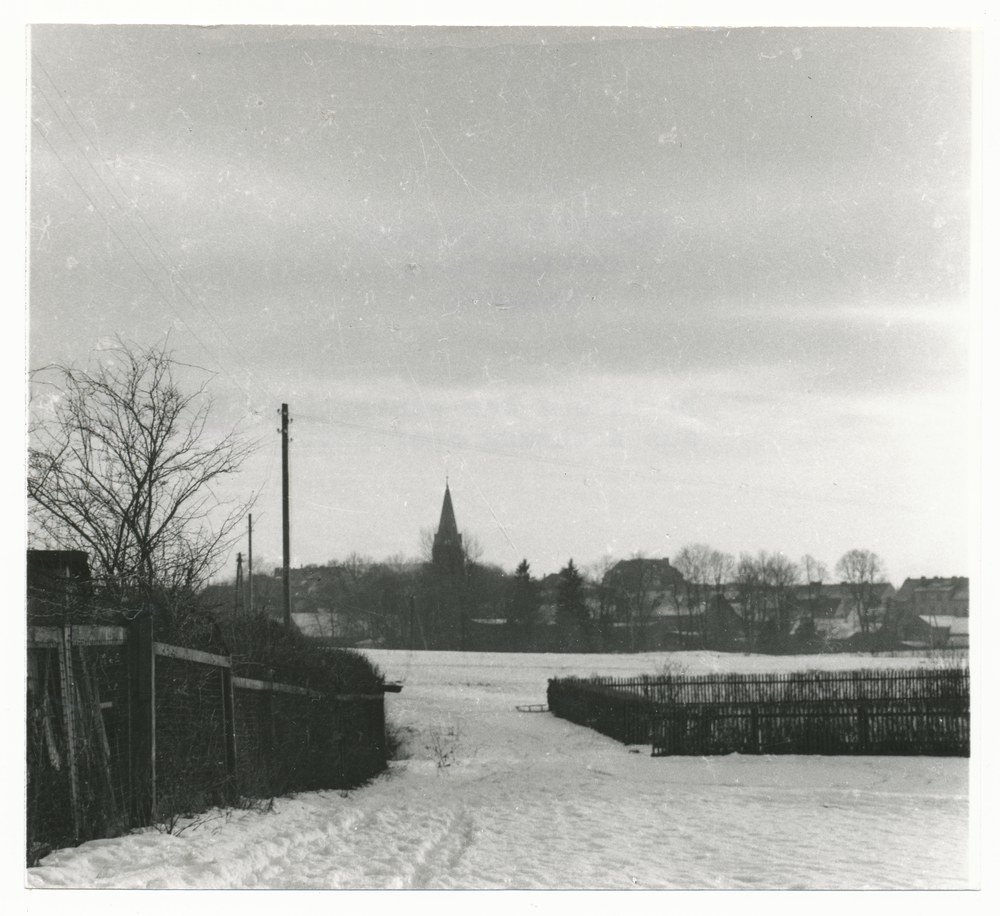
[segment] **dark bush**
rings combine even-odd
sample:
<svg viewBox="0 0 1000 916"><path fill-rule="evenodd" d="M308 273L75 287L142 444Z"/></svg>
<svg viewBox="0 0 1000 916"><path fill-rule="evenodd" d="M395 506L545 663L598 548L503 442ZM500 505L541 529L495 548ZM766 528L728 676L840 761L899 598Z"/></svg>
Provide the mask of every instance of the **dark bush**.
<svg viewBox="0 0 1000 916"><path fill-rule="evenodd" d="M358 651L347 649L334 649L317 646L296 630L290 630L279 622L260 612L239 614L229 612L218 614L215 618L222 638L232 658L234 675L260 679L271 679L308 687L330 694L345 693L380 693L385 678L377 667Z"/></svg>

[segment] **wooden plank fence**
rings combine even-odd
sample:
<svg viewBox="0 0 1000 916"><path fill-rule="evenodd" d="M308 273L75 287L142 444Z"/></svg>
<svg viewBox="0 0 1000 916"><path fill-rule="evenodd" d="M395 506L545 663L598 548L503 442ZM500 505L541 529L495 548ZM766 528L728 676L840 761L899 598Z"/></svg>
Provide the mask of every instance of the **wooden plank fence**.
<svg viewBox="0 0 1000 916"><path fill-rule="evenodd" d="M345 788L375 774L385 767L385 726L383 693L333 696L301 685L234 676L231 657L154 641L151 618L140 615L127 627L94 626L28 627L27 638L29 661L28 833L29 854L77 840L114 835L129 828L148 825L183 810L195 796L211 805L258 791L270 795L313 788Z"/></svg>
<svg viewBox="0 0 1000 916"><path fill-rule="evenodd" d="M554 713L626 743L651 744L653 756L688 754L891 754L969 756L970 746L968 668L766 674L735 674L683 677L556 679L549 682L549 705Z"/></svg>

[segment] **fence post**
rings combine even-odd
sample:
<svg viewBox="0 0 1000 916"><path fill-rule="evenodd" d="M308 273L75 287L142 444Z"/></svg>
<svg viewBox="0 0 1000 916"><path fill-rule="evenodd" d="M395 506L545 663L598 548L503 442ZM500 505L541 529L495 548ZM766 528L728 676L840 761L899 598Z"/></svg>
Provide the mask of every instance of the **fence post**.
<svg viewBox="0 0 1000 916"><path fill-rule="evenodd" d="M133 826L146 826L152 823L155 811L156 787L155 758L155 668L152 619L146 612L131 620L128 631L128 681L130 705L129 748L130 752L131 814Z"/></svg>
<svg viewBox="0 0 1000 916"><path fill-rule="evenodd" d="M269 779L274 765L274 752L277 744L276 733L276 706L274 696L274 669L268 669L268 681L270 685L269 689L266 693L266 703L267 729L265 735L266 762Z"/></svg>
<svg viewBox="0 0 1000 916"><path fill-rule="evenodd" d="M72 625L64 625L61 630L58 656L63 717L66 736L71 802L74 830L74 838L79 838L81 833L81 813L79 780L77 762L76 719L76 694L72 655Z"/></svg>
<svg viewBox="0 0 1000 916"><path fill-rule="evenodd" d="M234 787L237 771L236 740L235 707L232 674L232 669L224 666L221 670L223 715L226 752L226 769L231 788Z"/></svg>
<svg viewBox="0 0 1000 916"><path fill-rule="evenodd" d="M859 752L864 755L868 749L868 711L866 702L860 701L858 705Z"/></svg>

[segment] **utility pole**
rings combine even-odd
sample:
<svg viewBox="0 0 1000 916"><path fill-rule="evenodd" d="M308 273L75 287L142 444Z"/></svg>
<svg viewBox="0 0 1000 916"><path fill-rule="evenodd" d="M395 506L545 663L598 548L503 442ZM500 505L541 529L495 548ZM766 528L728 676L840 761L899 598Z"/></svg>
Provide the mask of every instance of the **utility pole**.
<svg viewBox="0 0 1000 916"><path fill-rule="evenodd" d="M237 567L235 591L234 615L239 616L240 608L244 598L243 589L242 553L237 553Z"/></svg>
<svg viewBox="0 0 1000 916"><path fill-rule="evenodd" d="M253 574L252 551L252 514L248 514L248 590L249 594L248 599L248 606L252 615L254 606L253 597Z"/></svg>
<svg viewBox="0 0 1000 916"><path fill-rule="evenodd" d="M291 628L290 549L289 490L288 445L288 428L290 421L288 415L288 405L283 403L280 411L282 424L280 431L282 438L282 515L283 537L283 587L284 621L286 628Z"/></svg>

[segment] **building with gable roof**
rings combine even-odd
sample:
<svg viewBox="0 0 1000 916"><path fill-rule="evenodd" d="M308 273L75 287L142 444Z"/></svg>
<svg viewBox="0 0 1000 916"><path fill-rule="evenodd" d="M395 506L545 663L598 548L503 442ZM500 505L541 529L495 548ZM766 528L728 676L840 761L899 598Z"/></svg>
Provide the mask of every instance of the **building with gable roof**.
<svg viewBox="0 0 1000 916"><path fill-rule="evenodd" d="M907 578L893 597L892 603L897 607L904 606L918 616L936 616L969 617L969 578L956 577L931 577Z"/></svg>
<svg viewBox="0 0 1000 916"><path fill-rule="evenodd" d="M891 600L886 620L886 630L893 640L909 647L969 648L969 578L956 576L907 578Z"/></svg>

